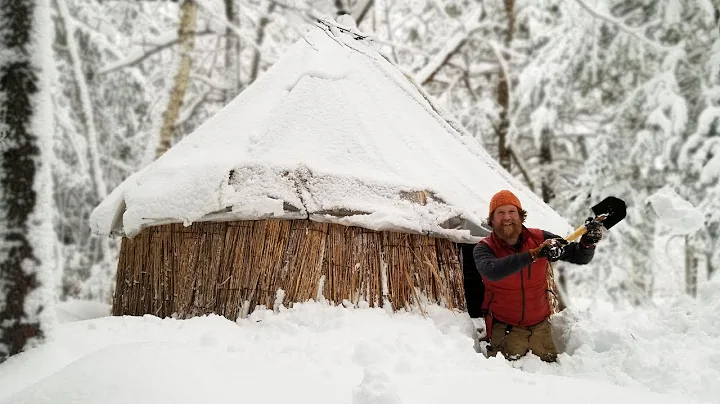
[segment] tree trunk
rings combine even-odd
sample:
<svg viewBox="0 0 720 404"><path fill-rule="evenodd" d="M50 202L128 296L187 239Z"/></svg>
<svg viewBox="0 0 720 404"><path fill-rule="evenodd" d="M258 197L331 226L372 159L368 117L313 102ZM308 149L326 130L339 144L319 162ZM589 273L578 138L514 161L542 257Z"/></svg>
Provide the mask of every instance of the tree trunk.
<svg viewBox="0 0 720 404"><path fill-rule="evenodd" d="M716 269L717 269L714 264L713 259L713 255L710 249L705 253L706 257L707 275L708 279L712 277Z"/></svg>
<svg viewBox="0 0 720 404"><path fill-rule="evenodd" d="M348 14L348 12L345 6L344 1L340 0L335 0L334 3L336 10L336 15L338 16L346 14Z"/></svg>
<svg viewBox="0 0 720 404"><path fill-rule="evenodd" d="M181 6L182 14L180 22L178 37L180 46L180 65L174 83L167 109L163 115L163 122L159 144L156 150L156 157L159 157L169 149L176 123L182 106L189 80L192 64L192 51L194 47L196 16L197 18L197 5L194 0L185 0Z"/></svg>
<svg viewBox="0 0 720 404"><path fill-rule="evenodd" d="M231 79L230 88L225 93L225 100L226 104L232 100L240 91L240 87L241 73L239 60L240 50L240 42L231 27L226 27L225 38L226 36L225 51L225 69ZM225 0L225 14L227 21L236 26L240 25L237 12L234 5L234 0Z"/></svg>
<svg viewBox="0 0 720 404"><path fill-rule="evenodd" d="M501 165L507 170L511 170L511 154L507 142L508 129L510 125L509 118L509 93L508 82L511 78L506 76L507 72L503 69L500 69L500 76L497 89L497 101L501 108L500 115L500 121L497 127L498 145L498 158ZM507 34L505 40L505 45L507 49L511 48L514 31L515 20L514 13L514 0L504 0L505 9L507 14L508 22Z"/></svg>
<svg viewBox="0 0 720 404"><path fill-rule="evenodd" d="M262 45L265 35L265 27L269 24L270 20L268 16L274 12L277 3L271 3L268 7L266 14L262 16L259 22L256 33L256 43L258 47ZM259 73L259 67L261 56L259 49L254 49L254 54L251 66L251 71L249 80L248 85L252 83L256 80Z"/></svg>
<svg viewBox="0 0 720 404"><path fill-rule="evenodd" d="M549 203L555 196L553 185L554 181L554 172L552 166L553 160L551 144L552 142L550 129L545 128L542 130L539 160L542 169L541 189L543 201Z"/></svg>
<svg viewBox="0 0 720 404"><path fill-rule="evenodd" d="M686 283L685 288L687 294L693 297L696 297L697 291L698 260L696 256L690 236L685 236L685 279Z"/></svg>
<svg viewBox="0 0 720 404"><path fill-rule="evenodd" d="M41 338L52 319L51 304L53 300L53 248L55 241L52 224L52 179L50 167L52 148L53 119L47 70L53 67L50 60L44 61L51 53L52 28L48 0L14 0L0 4L0 26L8 28L0 38L0 105L0 129L4 139L0 146L0 235L0 362L19 352Z"/></svg>
<svg viewBox="0 0 720 404"><path fill-rule="evenodd" d="M351 14L356 23L358 27L366 17L370 14L369 12L374 5L374 0L360 0L354 7Z"/></svg>

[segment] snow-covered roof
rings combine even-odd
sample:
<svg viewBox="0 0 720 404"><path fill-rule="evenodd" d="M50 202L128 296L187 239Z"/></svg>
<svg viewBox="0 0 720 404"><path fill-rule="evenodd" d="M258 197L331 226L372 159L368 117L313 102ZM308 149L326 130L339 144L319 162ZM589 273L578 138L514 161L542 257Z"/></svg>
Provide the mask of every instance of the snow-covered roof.
<svg viewBox="0 0 720 404"><path fill-rule="evenodd" d="M537 226L562 234L571 230L566 221L494 161L473 137L447 119L420 89L373 48L371 42L320 24L309 27L303 38L293 45L284 57L230 103L151 164L122 182L91 214L91 227L95 233L133 235L144 227L171 222L191 223L202 220L242 220L266 218L304 218L367 228L427 234L459 241L476 241L488 232L482 226L492 194L504 188L515 192L529 214L527 226Z"/></svg>

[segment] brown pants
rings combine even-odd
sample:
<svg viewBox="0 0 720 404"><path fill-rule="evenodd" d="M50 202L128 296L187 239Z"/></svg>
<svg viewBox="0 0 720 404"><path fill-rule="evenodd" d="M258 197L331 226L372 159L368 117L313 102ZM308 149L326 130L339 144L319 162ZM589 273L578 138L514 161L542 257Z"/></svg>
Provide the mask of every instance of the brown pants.
<svg viewBox="0 0 720 404"><path fill-rule="evenodd" d="M508 325L499 321L495 320L492 329L491 344L487 355L494 356L501 351L507 360L516 360L523 356L530 351L544 361L549 362L555 362L557 355L557 351L553 342L551 325L547 319L540 323L529 327L515 326L510 327L508 332Z"/></svg>

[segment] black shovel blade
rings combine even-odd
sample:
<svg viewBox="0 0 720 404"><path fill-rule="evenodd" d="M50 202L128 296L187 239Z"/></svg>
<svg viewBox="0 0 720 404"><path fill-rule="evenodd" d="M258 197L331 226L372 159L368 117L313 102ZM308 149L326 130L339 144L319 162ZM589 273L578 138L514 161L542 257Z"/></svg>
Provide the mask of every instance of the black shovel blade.
<svg viewBox="0 0 720 404"><path fill-rule="evenodd" d="M591 208L596 217L605 214L609 215L601 222L606 229L609 229L621 221L626 217L626 203L622 200L613 196L609 196Z"/></svg>

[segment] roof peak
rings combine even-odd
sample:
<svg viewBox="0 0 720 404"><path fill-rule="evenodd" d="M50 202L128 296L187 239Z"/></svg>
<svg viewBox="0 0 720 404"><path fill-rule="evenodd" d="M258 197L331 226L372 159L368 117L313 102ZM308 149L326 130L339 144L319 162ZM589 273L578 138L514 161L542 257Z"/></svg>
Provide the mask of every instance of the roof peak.
<svg viewBox="0 0 720 404"><path fill-rule="evenodd" d="M371 37L352 27L348 18L335 19L314 17L308 29L288 52L241 94L149 166L128 179L92 213L91 223L95 232L108 234L116 229L130 235L144 227L170 221L188 223L203 220L234 220L301 217L373 229L432 234L455 240L473 240L483 235L482 223L490 196L499 188L519 189L523 186L494 162L481 145L447 114L442 113L420 86L373 46ZM529 191L521 193L524 203L540 217L555 219L551 231L562 232L562 220Z"/></svg>

